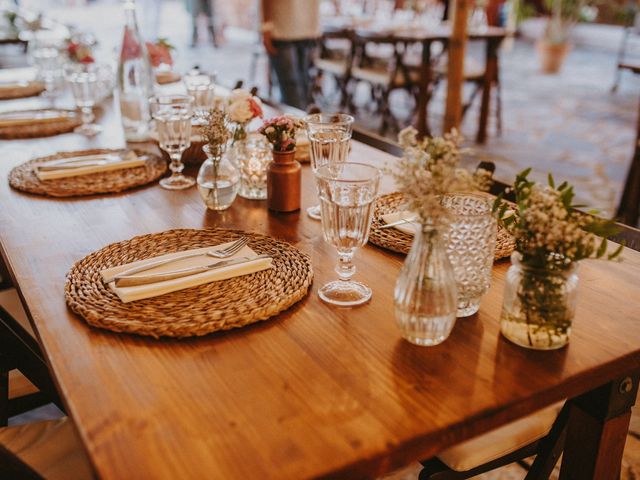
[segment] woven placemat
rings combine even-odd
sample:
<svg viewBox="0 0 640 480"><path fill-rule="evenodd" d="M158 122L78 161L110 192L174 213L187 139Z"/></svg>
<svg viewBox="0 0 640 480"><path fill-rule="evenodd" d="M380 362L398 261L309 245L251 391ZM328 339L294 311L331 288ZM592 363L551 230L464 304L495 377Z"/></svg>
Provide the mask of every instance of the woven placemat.
<svg viewBox="0 0 640 480"><path fill-rule="evenodd" d="M66 118L49 122L15 126L6 126L0 127L0 139L16 139L31 138L51 136L72 131L82 123L78 112L71 110L62 110L56 109ZM36 109L32 110L20 110L20 113L31 113L36 116L39 112L53 110L51 109ZM14 112L5 112L8 113L16 113Z"/></svg>
<svg viewBox="0 0 640 480"><path fill-rule="evenodd" d="M240 327L269 318L289 308L306 295L312 282L313 274L310 258L289 244L263 235L228 229L197 230L189 229L177 229L160 233L145 235L109 245L77 262L68 274L65 289L66 302L73 311L83 317L90 325L114 331L156 337L178 337L201 336L217 331ZM107 268L164 254L220 244L234 240L242 236L249 237L249 247L259 254L268 254L273 258L272 268L251 274L211 283L151 298L124 304L101 280L100 271Z"/></svg>
<svg viewBox="0 0 640 480"><path fill-rule="evenodd" d="M403 210L405 206L405 201L402 193L396 192L378 197L374 211L374 216L369 237L369 241L374 244L396 252L407 254L411 248L414 237L399 230L394 228L381 228L384 224L381 216L391 213L397 212ZM514 249L515 245L513 238L507 231L500 227L498 229L494 257L494 261L510 256Z"/></svg>
<svg viewBox="0 0 640 480"><path fill-rule="evenodd" d="M25 98L38 95L44 91L46 86L41 82L36 81L32 81L21 85L10 88L0 88L0 100L4 100L21 98Z"/></svg>
<svg viewBox="0 0 640 480"><path fill-rule="evenodd" d="M49 156L37 158L24 163L12 169L9 175L9 183L13 188L30 193L55 197L66 197L118 192L153 182L163 176L167 170L167 163L159 157L144 151L135 151L138 156L148 156L146 164L139 167L95 173L80 176L40 181L35 172L35 167L46 162L75 156L114 153L123 153L127 150L97 149L80 151L62 152Z"/></svg>

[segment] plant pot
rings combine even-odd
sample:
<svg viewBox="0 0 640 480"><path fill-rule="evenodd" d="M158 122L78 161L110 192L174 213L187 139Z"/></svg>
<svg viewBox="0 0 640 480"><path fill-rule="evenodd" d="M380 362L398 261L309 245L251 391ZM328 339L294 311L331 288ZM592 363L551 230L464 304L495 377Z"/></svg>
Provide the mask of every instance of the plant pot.
<svg viewBox="0 0 640 480"><path fill-rule="evenodd" d="M571 46L568 42L562 43L550 43L544 40L539 40L536 46L540 62L542 72L546 74L554 74L558 72L571 48Z"/></svg>

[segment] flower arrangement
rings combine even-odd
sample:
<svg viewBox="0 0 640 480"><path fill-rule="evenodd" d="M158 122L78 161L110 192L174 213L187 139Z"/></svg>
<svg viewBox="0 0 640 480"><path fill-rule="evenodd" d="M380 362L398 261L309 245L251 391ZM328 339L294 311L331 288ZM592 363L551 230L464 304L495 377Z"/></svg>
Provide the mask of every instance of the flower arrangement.
<svg viewBox="0 0 640 480"><path fill-rule="evenodd" d="M576 265L580 260L589 258L613 260L619 258L623 245L609 253L607 238L618 230L613 221L580 212L573 203L574 195L573 187L565 182L557 187L550 174L547 187L527 179L531 168L517 175L514 185L516 203L514 207L504 201L501 194L495 201L494 210L504 228L514 236L516 253L512 256L513 264L508 272L501 319L501 330L506 337L518 344L529 348L548 349L560 348L568 342L570 329L575 312L575 288L577 284Z"/></svg>
<svg viewBox="0 0 640 480"><path fill-rule="evenodd" d="M171 53L171 51L176 49L172 44L170 44L166 38L158 38L155 43L150 42L146 42L147 50L149 54L150 61L153 67L156 68L163 64L171 66L173 65L173 59Z"/></svg>
<svg viewBox="0 0 640 480"><path fill-rule="evenodd" d="M400 191L407 197L409 210L416 212L422 223L429 223L446 213L445 208L441 205L440 196L447 193L478 190L488 190L491 184L491 173L483 169L479 169L473 174L458 166L462 152L460 148L462 137L455 131L440 137L427 137L418 141L417 132L413 127L407 127L399 133L399 142L404 152L403 157L395 163L394 167L390 171Z"/></svg>
<svg viewBox="0 0 640 480"><path fill-rule="evenodd" d="M566 269L576 262L588 258L605 258L612 260L619 256L623 247L618 247L613 253L608 253L606 237L616 233L618 229L613 221L582 213L575 209L580 206L572 204L575 194L572 186L564 182L556 188L553 177L549 175L547 187L527 179L531 169L529 168L517 175L514 186L516 201L515 212L503 198L503 194L499 195L494 204L494 210L505 229L514 236L517 251L522 255L522 263L534 268L554 271Z"/></svg>
<svg viewBox="0 0 640 480"><path fill-rule="evenodd" d="M208 146L211 153L218 152L223 153L231 136L229 129L229 120L228 116L223 110L212 109L202 114L203 124L201 128L201 133Z"/></svg>
<svg viewBox="0 0 640 480"><path fill-rule="evenodd" d="M274 152L289 152L295 150L296 146L296 133L298 129L303 127L302 121L296 117L283 115L265 121L263 125L259 130L259 133L263 134L272 145Z"/></svg>
<svg viewBox="0 0 640 480"><path fill-rule="evenodd" d="M89 43L85 42L80 39L68 39L66 43L66 50L68 57L71 62L83 64L90 64L95 62L92 50L93 45Z"/></svg>
<svg viewBox="0 0 640 480"><path fill-rule="evenodd" d="M249 92L243 89L234 89L231 93L228 99L227 109L230 121L236 124L236 128L234 129L233 140L234 144L238 140L246 138L246 125L253 119L263 117L262 103L260 99L254 96Z"/></svg>

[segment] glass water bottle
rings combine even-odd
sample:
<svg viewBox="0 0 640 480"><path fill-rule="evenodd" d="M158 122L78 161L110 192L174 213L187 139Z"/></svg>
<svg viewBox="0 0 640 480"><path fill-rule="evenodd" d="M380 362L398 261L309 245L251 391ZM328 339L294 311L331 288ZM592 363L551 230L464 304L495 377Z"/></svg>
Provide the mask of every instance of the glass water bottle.
<svg viewBox="0 0 640 480"><path fill-rule="evenodd" d="M153 75L146 47L137 24L134 0L126 0L124 6L126 20L118 69L118 89L121 118L126 140L134 142L145 141L149 139L149 126L150 120L149 99L153 93Z"/></svg>

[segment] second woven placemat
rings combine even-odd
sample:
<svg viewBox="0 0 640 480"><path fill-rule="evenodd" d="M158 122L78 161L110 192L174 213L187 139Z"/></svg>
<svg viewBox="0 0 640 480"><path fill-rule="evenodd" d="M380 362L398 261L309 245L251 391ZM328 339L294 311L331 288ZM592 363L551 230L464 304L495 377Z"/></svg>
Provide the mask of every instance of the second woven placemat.
<svg viewBox="0 0 640 480"><path fill-rule="evenodd" d="M57 109L62 118L58 120L42 123L36 122L29 124L0 127L0 139L7 139L5 140L44 137L71 132L82 123L78 112L71 110L61 110ZM38 110L21 110L20 113L36 116L41 112L52 109ZM11 114L15 112L5 112Z"/></svg>
<svg viewBox="0 0 640 480"><path fill-rule="evenodd" d="M43 83L38 81L32 81L9 88L5 87L0 89L0 100L16 99L21 98L25 98L38 95L44 91L45 87Z"/></svg>
<svg viewBox="0 0 640 480"><path fill-rule="evenodd" d="M135 151L138 156L148 156L145 166L104 172L97 172L91 174L52 180L40 181L35 172L35 168L39 165L50 161L78 156L114 153L123 153L127 150L94 149L90 150L67 152L62 152L49 156L37 158L24 163L12 169L9 175L9 183L14 188L29 193L57 197L66 197L118 192L153 182L163 176L167 170L167 163L159 157L144 151Z"/></svg>
<svg viewBox="0 0 640 480"><path fill-rule="evenodd" d="M407 254L412 246L414 237L399 230L394 228L381 228L384 224L381 216L400 211L404 209L406 203L402 193L396 192L391 194L382 195L377 199L369 239L371 243L396 252ZM498 231L494 256L494 261L510 256L514 249L515 245L513 238L507 231L498 226Z"/></svg>
<svg viewBox="0 0 640 480"><path fill-rule="evenodd" d="M289 308L306 295L312 282L313 274L310 258L290 244L263 235L228 229L197 230L191 229L177 229L155 234L144 235L109 245L77 262L68 274L65 289L66 302L73 311L81 316L92 326L115 331L155 337L184 337L205 335L216 331L236 328L267 319ZM164 254L220 244L238 239L243 236L249 237L248 246L258 254L269 254L273 260L271 268L262 271L125 304L102 282L100 273L103 269Z"/></svg>

